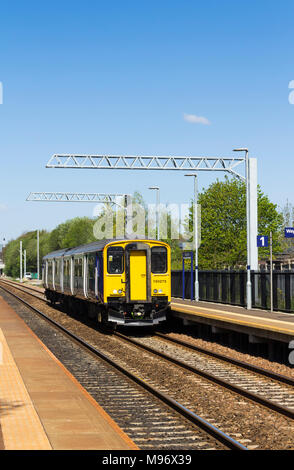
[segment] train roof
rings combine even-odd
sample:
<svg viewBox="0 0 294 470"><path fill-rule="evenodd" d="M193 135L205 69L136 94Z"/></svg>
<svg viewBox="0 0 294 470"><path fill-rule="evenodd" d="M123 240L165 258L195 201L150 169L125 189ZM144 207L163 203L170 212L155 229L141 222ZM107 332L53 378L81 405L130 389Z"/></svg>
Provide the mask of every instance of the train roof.
<svg viewBox="0 0 294 470"><path fill-rule="evenodd" d="M104 248L106 244L110 243L114 239L106 239L94 242L93 242L89 244L86 244L71 248L67 248L55 251L52 252L43 257L43 259L47 259L64 256L95 251L99 251Z"/></svg>
<svg viewBox="0 0 294 470"><path fill-rule="evenodd" d="M118 242L133 241L138 240L134 238L129 240L127 239L106 239L98 241L93 242L89 244L80 245L80 246L72 248L68 248L54 251L50 253L43 257L43 260L61 257L64 256L68 256L76 254L82 254L86 253L99 251L103 249L106 245L112 242ZM164 242L160 242L157 240L146 239L145 241L154 241L165 244ZM142 238L139 239L142 240Z"/></svg>

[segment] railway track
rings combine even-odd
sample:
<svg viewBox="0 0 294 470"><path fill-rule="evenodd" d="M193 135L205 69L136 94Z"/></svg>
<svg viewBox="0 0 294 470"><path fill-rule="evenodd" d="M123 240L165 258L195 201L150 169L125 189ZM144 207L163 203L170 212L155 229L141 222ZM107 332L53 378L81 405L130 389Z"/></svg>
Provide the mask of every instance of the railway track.
<svg viewBox="0 0 294 470"><path fill-rule="evenodd" d="M187 343L184 351L183 347L181 353L176 347L165 344L169 341L168 335L156 335L161 339L153 338L146 338L134 339L116 332L115 334L124 340L135 345L181 367L225 388L281 414L289 418L294 419L294 387L278 383L276 380L268 380L262 374L257 372L253 373L239 368L236 365L224 363L219 359L214 359L205 354L195 353ZM182 359L178 359L179 355Z"/></svg>
<svg viewBox="0 0 294 470"><path fill-rule="evenodd" d="M35 294L39 294L39 296L36 296L42 300L46 301L46 299L43 292L40 290L34 287L30 286L17 282L9 280L9 281L5 279L1 279L1 283L6 285L9 286L9 285L24 291L29 293L34 292Z"/></svg>
<svg viewBox="0 0 294 470"><path fill-rule="evenodd" d="M2 290L22 304L33 313L38 315L38 321L35 315L21 315L29 326L63 363L89 392L133 440L142 449L209 449L218 449L222 448L246 450L245 446L190 410L185 406L129 370L124 368L118 363L52 319L7 288L7 282L0 282L0 286ZM54 330L54 334L48 330L48 322ZM23 288L17 288L23 292Z"/></svg>
<svg viewBox="0 0 294 470"><path fill-rule="evenodd" d="M289 418L292 420L294 416L294 394L293 381L288 378L256 367L251 365L227 358L224 358L218 354L203 352L187 343L180 342L169 337L169 336L158 333L152 337L135 339L128 336L116 333L116 337L122 342L127 342L133 346L165 360L204 379L212 384L217 385L231 391L237 396L241 396L264 407ZM177 396L173 397L168 389L163 391L163 395L167 394L177 403ZM193 406L187 401L183 407L193 410ZM46 301L41 299L30 292L25 292L40 300ZM135 367L133 367L134 375L139 374ZM206 416L207 421L214 422L216 421ZM17 288L25 293L23 286ZM154 389L156 384L151 381L151 385ZM237 433L231 433L229 428L227 433L232 435ZM196 414L194 409L191 414ZM33 287L28 290L34 291Z"/></svg>
<svg viewBox="0 0 294 470"><path fill-rule="evenodd" d="M251 364L247 363L196 347L186 342L181 341L160 333L155 333L155 338L136 340L125 335L116 333L117 336L131 343L180 366L249 399L264 406L280 413L292 419L294 418L294 380L287 377L255 366ZM164 346L155 339L160 338L167 343L171 343L182 347L180 352L175 349L168 346ZM22 289L26 289L39 293L36 289L26 286L21 286ZM184 361L176 358L183 355ZM15 287L19 288L21 287L14 282ZM169 354L163 351L167 349ZM44 297L41 300L47 301Z"/></svg>

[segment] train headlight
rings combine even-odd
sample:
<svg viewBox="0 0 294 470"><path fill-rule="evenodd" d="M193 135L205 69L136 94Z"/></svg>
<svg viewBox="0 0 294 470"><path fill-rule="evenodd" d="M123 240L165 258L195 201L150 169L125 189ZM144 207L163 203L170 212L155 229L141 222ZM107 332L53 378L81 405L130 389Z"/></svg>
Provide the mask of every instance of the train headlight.
<svg viewBox="0 0 294 470"><path fill-rule="evenodd" d="M159 288L158 293L162 293L163 292L161 288L160 290Z"/></svg>
<svg viewBox="0 0 294 470"><path fill-rule="evenodd" d="M122 294L122 290L120 288L118 291L119 294Z"/></svg>
<svg viewBox="0 0 294 470"><path fill-rule="evenodd" d="M117 294L117 290L113 290L113 294Z"/></svg>
<svg viewBox="0 0 294 470"><path fill-rule="evenodd" d="M157 289L154 289L153 292L156 293L157 293Z"/></svg>

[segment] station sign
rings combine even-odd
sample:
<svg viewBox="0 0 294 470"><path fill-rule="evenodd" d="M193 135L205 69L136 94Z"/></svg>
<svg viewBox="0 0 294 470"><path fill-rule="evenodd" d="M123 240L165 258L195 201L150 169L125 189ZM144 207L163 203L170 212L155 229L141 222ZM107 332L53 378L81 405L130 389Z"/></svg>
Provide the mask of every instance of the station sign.
<svg viewBox="0 0 294 470"><path fill-rule="evenodd" d="M188 258L190 259L192 257L193 253L192 251L184 251L182 254L183 258L186 258L184 259Z"/></svg>
<svg viewBox="0 0 294 470"><path fill-rule="evenodd" d="M269 245L269 239L268 241L269 237L267 236L260 235L258 236L257 237L257 247L262 247L260 248L268 247Z"/></svg>
<svg viewBox="0 0 294 470"><path fill-rule="evenodd" d="M284 232L285 238L294 238L294 227L285 227Z"/></svg>

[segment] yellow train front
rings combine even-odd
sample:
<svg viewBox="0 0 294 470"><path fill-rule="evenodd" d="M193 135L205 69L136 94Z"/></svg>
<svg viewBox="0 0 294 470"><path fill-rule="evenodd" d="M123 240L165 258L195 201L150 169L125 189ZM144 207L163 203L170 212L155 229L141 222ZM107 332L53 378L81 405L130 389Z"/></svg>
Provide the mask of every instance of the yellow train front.
<svg viewBox="0 0 294 470"><path fill-rule="evenodd" d="M112 242L104 247L104 296L108 309L108 321L132 325L156 324L166 319L166 312L169 306L171 297L170 247L162 242L150 240L129 240L121 242Z"/></svg>
<svg viewBox="0 0 294 470"><path fill-rule="evenodd" d="M156 325L165 320L169 308L171 297L171 263L170 248L168 244L154 240L104 240L70 249L61 250L49 254L43 258L44 271L43 276L46 296L50 301L63 303L67 310L77 310L85 312L90 316L96 317L99 322L111 325L143 326Z"/></svg>

